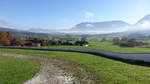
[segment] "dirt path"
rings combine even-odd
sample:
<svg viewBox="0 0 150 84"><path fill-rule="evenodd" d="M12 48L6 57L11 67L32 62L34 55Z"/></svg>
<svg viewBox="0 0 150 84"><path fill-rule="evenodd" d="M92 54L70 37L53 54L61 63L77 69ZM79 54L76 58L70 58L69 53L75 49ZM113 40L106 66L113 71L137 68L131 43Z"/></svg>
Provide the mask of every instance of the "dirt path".
<svg viewBox="0 0 150 84"><path fill-rule="evenodd" d="M31 56L15 54L1 53L0 55L3 56L7 56L21 58L27 59L36 60L41 62L40 71L31 79L23 83L24 84L100 84L100 82L97 76L92 73L86 69L82 67L78 66L77 66L73 63L67 61L55 59L50 59L42 57L35 56ZM75 76L77 72L82 76L80 77ZM63 69L64 68L66 69Z"/></svg>

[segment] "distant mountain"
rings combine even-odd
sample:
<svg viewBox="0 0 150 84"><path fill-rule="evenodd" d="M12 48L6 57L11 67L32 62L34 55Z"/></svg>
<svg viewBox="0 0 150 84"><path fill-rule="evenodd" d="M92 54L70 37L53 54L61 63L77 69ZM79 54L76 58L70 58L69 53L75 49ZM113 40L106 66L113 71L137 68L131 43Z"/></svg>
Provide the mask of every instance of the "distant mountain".
<svg viewBox="0 0 150 84"><path fill-rule="evenodd" d="M10 32L12 36L22 36L23 37L27 36L38 37L36 36L40 37L44 37L42 38L47 37L51 34L43 33L39 33L27 31L20 30L9 28L0 27L0 31L5 31Z"/></svg>
<svg viewBox="0 0 150 84"><path fill-rule="evenodd" d="M0 31L4 31L13 32L17 32L19 30L8 28L0 27Z"/></svg>
<svg viewBox="0 0 150 84"><path fill-rule="evenodd" d="M105 31L109 31L120 30L124 30L125 26L126 27L131 25L123 21L106 21L104 22L92 22L94 23L88 22L82 23L75 25L75 27L71 29L74 30L86 30L84 31L88 30L86 31L90 30L93 30L98 31L96 30Z"/></svg>
<svg viewBox="0 0 150 84"><path fill-rule="evenodd" d="M139 23L150 22L150 15L147 15L145 16L136 23Z"/></svg>

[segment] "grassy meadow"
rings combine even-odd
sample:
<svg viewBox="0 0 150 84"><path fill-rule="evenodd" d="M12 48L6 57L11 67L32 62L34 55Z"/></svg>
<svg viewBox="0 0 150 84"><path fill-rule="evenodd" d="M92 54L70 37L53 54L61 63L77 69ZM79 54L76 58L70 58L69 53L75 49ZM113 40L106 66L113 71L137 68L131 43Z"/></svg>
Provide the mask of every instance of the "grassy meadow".
<svg viewBox="0 0 150 84"><path fill-rule="evenodd" d="M95 56L95 55L79 53L71 52L62 52L48 51L44 51L28 50L10 49L1 49L1 52L12 53L27 55L37 56L41 56L49 58L54 58L66 60L73 62L79 65L87 68L92 71L99 76L102 82L102 83L99 84L149 84L150 82L150 68L148 67L134 65L128 64L122 62L116 61L99 56Z"/></svg>
<svg viewBox="0 0 150 84"><path fill-rule="evenodd" d="M17 58L9 57L0 56L0 84L21 84L27 80L32 78L39 70L39 63L37 61L22 59Z"/></svg>

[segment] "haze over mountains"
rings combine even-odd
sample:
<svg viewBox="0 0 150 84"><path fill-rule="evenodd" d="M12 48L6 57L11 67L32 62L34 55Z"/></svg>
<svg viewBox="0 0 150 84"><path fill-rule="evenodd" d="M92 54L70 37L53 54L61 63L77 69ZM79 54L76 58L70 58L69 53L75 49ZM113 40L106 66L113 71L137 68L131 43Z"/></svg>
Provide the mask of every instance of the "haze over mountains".
<svg viewBox="0 0 150 84"><path fill-rule="evenodd" d="M89 23L91 22L82 23L75 25L75 27L71 29L73 30L86 32L87 31L92 31L99 32L104 31L102 32L107 33L111 32L109 33L120 32L127 32L132 33L130 32L135 33L136 31L136 33L140 32L141 33L150 32L150 15L147 15L145 16L134 24L130 24L126 22L122 21L109 21L101 22L97 22Z"/></svg>
<svg viewBox="0 0 150 84"><path fill-rule="evenodd" d="M92 22L94 23L89 22L81 23L74 26L76 27L72 28L72 30L83 31L115 31L113 32L117 31L115 32L129 31L127 30L131 31L130 30L134 31L138 30L137 31L139 30L150 29L150 15L146 15L148 16L145 16L136 23L134 24L130 24L126 22L122 21L112 21L98 22Z"/></svg>
<svg viewBox="0 0 150 84"><path fill-rule="evenodd" d="M59 30L47 29L39 28L35 29L37 28L26 30L31 32L46 33L67 33L82 34L98 34L109 33L122 32L137 33L143 33L148 32L149 34L150 28L150 15L146 15L148 16L145 16L134 24L130 24L126 22L119 20L112 21L96 22L84 22L76 25L70 29L66 30L67 29L63 30ZM0 30L11 31L17 31L17 32L19 31L15 29L5 28L0 28Z"/></svg>

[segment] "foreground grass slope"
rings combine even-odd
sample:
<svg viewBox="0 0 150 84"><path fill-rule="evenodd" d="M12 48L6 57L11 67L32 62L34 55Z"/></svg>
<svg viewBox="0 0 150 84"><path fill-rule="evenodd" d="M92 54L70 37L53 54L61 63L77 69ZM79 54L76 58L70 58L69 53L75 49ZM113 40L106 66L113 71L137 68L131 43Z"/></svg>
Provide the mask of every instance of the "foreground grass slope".
<svg viewBox="0 0 150 84"><path fill-rule="evenodd" d="M150 68L148 67L133 65L127 64L122 62L116 61L109 59L98 56L87 54L80 53L68 52L63 52L45 51L41 51L29 50L25 50L7 49L1 49L1 52L14 53L28 55L37 56L41 56L49 58L54 58L66 60L74 62L82 66L86 67L95 73L100 77L103 84L149 84L150 82Z"/></svg>
<svg viewBox="0 0 150 84"><path fill-rule="evenodd" d="M107 42L90 42L90 45L88 47L80 46L46 46L46 48L55 48L70 49L93 49L102 50L114 52L127 53L150 53L150 49L148 48L133 47L122 47L114 45L111 44L113 43Z"/></svg>
<svg viewBox="0 0 150 84"><path fill-rule="evenodd" d="M37 73L39 69L39 63L37 61L29 60L22 59L9 57L0 56L0 84L21 84L27 80L31 78L36 74L34 73Z"/></svg>

